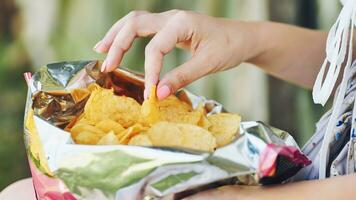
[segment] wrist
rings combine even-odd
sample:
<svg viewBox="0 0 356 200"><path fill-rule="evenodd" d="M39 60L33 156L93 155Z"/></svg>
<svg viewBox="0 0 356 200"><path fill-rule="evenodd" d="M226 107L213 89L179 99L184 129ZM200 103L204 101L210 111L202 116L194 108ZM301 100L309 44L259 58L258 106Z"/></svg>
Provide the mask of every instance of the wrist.
<svg viewBox="0 0 356 200"><path fill-rule="evenodd" d="M256 21L227 20L229 30L227 30L229 39L232 44L232 51L239 55L239 59L236 64L243 62L249 62L255 64L253 61L265 52L272 48L273 42L270 37L266 35L267 31L270 27L268 22Z"/></svg>
<svg viewBox="0 0 356 200"><path fill-rule="evenodd" d="M246 24L246 28L245 32L246 36L246 51L245 55L244 62L248 62L254 64L259 64L257 63L259 59L259 58L271 49L273 49L274 43L273 39L275 38L268 34L270 32L269 29L274 28L270 26L270 22L245 22Z"/></svg>

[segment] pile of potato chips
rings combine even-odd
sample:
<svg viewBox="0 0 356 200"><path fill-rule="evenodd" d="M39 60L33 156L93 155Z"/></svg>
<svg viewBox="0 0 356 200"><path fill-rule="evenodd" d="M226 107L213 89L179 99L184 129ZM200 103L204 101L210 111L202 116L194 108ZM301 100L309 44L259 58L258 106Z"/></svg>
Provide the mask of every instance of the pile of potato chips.
<svg viewBox="0 0 356 200"><path fill-rule="evenodd" d="M156 88L152 87L148 100L145 100L141 106L134 98L114 95L113 90L102 88L96 84L92 84L86 89L81 89L81 91L75 91L76 98L81 99L85 96L90 95L82 113L65 129L70 132L75 142L79 144L89 144L108 145L123 144L145 146L156 146L177 147L205 151L212 151L231 142L239 134L239 127L241 118L238 114L224 113L212 114L207 116L204 106L200 105L195 109L188 103L173 95L163 100L159 101L156 97Z"/></svg>

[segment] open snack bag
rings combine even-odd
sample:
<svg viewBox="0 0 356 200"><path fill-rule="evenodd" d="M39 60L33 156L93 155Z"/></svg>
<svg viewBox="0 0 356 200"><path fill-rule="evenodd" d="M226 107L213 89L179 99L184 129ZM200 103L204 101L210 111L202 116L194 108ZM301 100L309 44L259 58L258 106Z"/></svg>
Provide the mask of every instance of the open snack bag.
<svg viewBox="0 0 356 200"><path fill-rule="evenodd" d="M24 130L29 162L38 199L114 199L118 200L145 199L158 199L167 195L172 195L178 199L202 190L229 184L239 184L252 185L280 183L285 182L299 170L310 163L309 159L301 152L293 138L287 133L257 121L241 122L241 117L237 114L226 112L218 102L195 95L183 89L162 101L158 101L153 87L147 100L143 101L143 76L121 68L107 74L99 72L100 61L73 61L49 64L33 74L24 73L29 87L25 113L25 121Z"/></svg>

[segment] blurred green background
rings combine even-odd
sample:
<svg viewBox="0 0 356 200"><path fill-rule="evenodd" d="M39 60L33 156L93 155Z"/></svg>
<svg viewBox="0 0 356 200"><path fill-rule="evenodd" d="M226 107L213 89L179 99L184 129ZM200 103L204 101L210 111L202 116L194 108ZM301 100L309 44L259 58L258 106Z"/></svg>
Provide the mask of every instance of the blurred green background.
<svg viewBox="0 0 356 200"><path fill-rule="evenodd" d="M341 6L337 0L108 0L104 1L98 0L0 0L0 7L0 178L0 191L9 184L19 179L30 176L27 163L22 135L23 113L27 88L22 74L27 71L34 71L38 67L50 62L65 60L92 59L100 59L105 57L92 52L92 48L101 38L114 22L132 10L148 10L152 12L159 12L174 9L183 9L192 10L215 16L247 20L269 20L283 22L313 28L328 30L336 18ZM255 67L247 64L243 64L235 69L206 77L190 85L189 89L196 93L222 102L228 110L240 113L244 120L262 120L292 133L301 145L314 133L314 125L325 109L313 104L310 92L268 76ZM137 70L142 71L144 60L144 47L149 39L139 39L125 57L122 65ZM165 58L164 68L168 70L187 59L187 54L176 49Z"/></svg>

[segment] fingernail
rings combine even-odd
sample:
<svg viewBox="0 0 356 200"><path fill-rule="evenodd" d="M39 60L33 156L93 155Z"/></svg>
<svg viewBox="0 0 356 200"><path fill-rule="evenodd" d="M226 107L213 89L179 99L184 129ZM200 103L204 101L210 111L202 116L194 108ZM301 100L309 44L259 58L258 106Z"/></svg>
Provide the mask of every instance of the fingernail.
<svg viewBox="0 0 356 200"><path fill-rule="evenodd" d="M97 51L97 49L101 43L103 41L99 41L98 44L97 42L93 48L94 51Z"/></svg>
<svg viewBox="0 0 356 200"><path fill-rule="evenodd" d="M101 72L105 72L106 66L106 59L102 64L101 68Z"/></svg>
<svg viewBox="0 0 356 200"><path fill-rule="evenodd" d="M162 87L158 88L157 92L157 96L159 100L161 100L167 97L171 94L171 90L170 89L167 85L163 85Z"/></svg>
<svg viewBox="0 0 356 200"><path fill-rule="evenodd" d="M144 89L144 98L146 101L148 97L147 93L148 95L147 90L148 89Z"/></svg>
<svg viewBox="0 0 356 200"><path fill-rule="evenodd" d="M146 101L149 97L151 86L152 85L147 83L145 85L144 94L144 98Z"/></svg>

